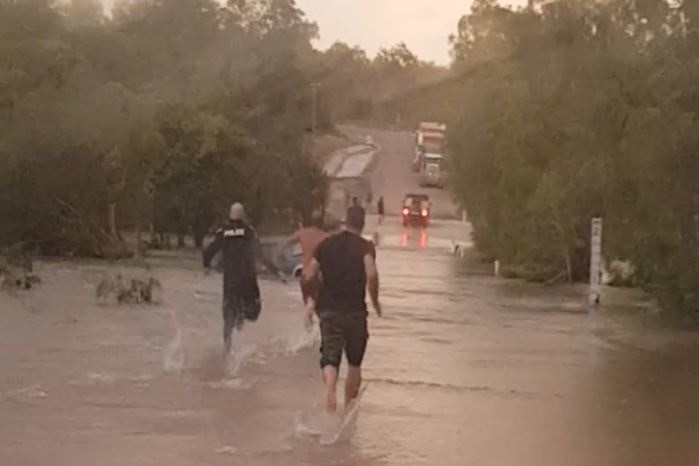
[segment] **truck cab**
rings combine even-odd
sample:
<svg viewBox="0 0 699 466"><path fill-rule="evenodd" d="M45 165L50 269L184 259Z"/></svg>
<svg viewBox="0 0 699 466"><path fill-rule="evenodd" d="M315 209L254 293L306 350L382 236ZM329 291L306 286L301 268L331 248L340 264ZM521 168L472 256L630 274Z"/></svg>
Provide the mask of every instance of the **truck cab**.
<svg viewBox="0 0 699 466"><path fill-rule="evenodd" d="M425 153L422 160L421 175L421 186L442 187L443 177L442 173L443 157L441 154L429 153Z"/></svg>

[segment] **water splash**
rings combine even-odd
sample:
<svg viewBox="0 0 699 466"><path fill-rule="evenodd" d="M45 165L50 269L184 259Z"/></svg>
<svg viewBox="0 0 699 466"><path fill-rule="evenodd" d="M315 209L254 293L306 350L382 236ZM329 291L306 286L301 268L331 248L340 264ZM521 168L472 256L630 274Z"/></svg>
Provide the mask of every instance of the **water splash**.
<svg viewBox="0 0 699 466"><path fill-rule="evenodd" d="M177 373L181 372L185 364L185 356L183 347L183 343L182 331L175 314L174 311L170 310L170 315L175 331L173 339L169 342L164 351L163 358L163 365L165 372L173 372Z"/></svg>
<svg viewBox="0 0 699 466"><path fill-rule="evenodd" d="M148 386L154 377L150 374L132 375L118 375L110 373L88 372L84 376L70 381L69 383L74 386L92 386L106 384L114 384L122 382L130 383L141 386Z"/></svg>
<svg viewBox="0 0 699 466"><path fill-rule="evenodd" d="M232 446L225 446L215 450L216 455L217 454L226 454L231 455L235 454L239 451L236 447Z"/></svg>
<svg viewBox="0 0 699 466"><path fill-rule="evenodd" d="M336 431L340 418L327 414L317 407L308 411L299 411L295 414L293 424L293 436L300 439L309 437L314 438L318 438L329 435Z"/></svg>
<svg viewBox="0 0 699 466"><path fill-rule="evenodd" d="M185 359L182 344L182 333L180 329L177 329L174 337L165 349L163 361L164 369L167 372L181 372L184 366Z"/></svg>
<svg viewBox="0 0 699 466"><path fill-rule="evenodd" d="M95 383L104 383L108 384L116 382L117 377L112 374L107 374L94 372L90 372L92 373L87 374L87 378L88 382Z"/></svg>
<svg viewBox="0 0 699 466"><path fill-rule="evenodd" d="M207 383L207 387L214 389L243 390L248 390L252 388L257 380L258 379L252 379L248 380L241 378L238 377L234 378L225 379L220 381L212 381Z"/></svg>
<svg viewBox="0 0 699 466"><path fill-rule="evenodd" d="M274 342L282 348L281 353L288 355L295 354L302 350L313 347L320 339L320 332L318 326L314 326L311 331L306 331L304 330L298 333L282 338L276 339Z"/></svg>
<svg viewBox="0 0 699 466"><path fill-rule="evenodd" d="M225 355L224 370L226 376L232 378L237 378L242 368L247 364L255 359L259 362L263 362L259 359L264 357L263 353L258 351L257 345L244 345L239 338L234 337L230 354Z"/></svg>
<svg viewBox="0 0 699 466"><path fill-rule="evenodd" d="M42 399L48 396L47 392L38 384L32 385L13 390L8 391L4 393L0 392L0 400L6 399L10 399L19 397L23 397L33 399Z"/></svg>

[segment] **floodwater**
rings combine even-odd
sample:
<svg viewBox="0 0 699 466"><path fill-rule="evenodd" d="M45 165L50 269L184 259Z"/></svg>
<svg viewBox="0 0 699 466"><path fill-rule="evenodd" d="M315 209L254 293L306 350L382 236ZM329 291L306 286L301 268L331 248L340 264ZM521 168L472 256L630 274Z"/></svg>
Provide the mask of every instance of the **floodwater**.
<svg viewBox="0 0 699 466"><path fill-rule="evenodd" d="M494 279L486 266L468 267L450 254L451 239L463 239L463 225L438 222L424 232L402 229L393 217L380 230L379 262L385 318L370 320L371 335L364 373L369 385L361 404L357 430L350 443L324 447L298 434L298 414L318 411L321 397L316 335L304 332L299 294L294 284L263 282L264 311L259 322L246 328L236 342L237 357L225 371L220 358L220 275L202 276L195 261L155 263L154 272L164 285L165 303L157 307L96 305L92 289L107 266L97 263L43 263L39 268L45 283L32 293L0 297L0 464L10 466L260 465L523 466L599 465L626 466L699 464L699 338L694 333L656 328L644 322L636 305L608 306L588 313L583 287L548 288Z"/></svg>

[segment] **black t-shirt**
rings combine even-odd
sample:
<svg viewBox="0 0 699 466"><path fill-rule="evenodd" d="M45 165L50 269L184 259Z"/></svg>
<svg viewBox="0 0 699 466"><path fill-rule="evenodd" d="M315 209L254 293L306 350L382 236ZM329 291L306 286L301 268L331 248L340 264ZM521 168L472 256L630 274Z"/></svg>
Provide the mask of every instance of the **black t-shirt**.
<svg viewBox="0 0 699 466"><path fill-rule="evenodd" d="M351 205L347 210L348 216L350 212L355 211L356 211L358 216L363 220L365 219L366 213L364 208L359 205Z"/></svg>
<svg viewBox="0 0 699 466"><path fill-rule="evenodd" d="M318 311L327 311L349 313L362 312L366 313L367 309L365 300L367 281L364 263L364 257L368 254L375 258L376 254L375 249L372 243L353 233L345 231L324 240L315 251L314 257L319 262L322 277L317 306Z"/></svg>

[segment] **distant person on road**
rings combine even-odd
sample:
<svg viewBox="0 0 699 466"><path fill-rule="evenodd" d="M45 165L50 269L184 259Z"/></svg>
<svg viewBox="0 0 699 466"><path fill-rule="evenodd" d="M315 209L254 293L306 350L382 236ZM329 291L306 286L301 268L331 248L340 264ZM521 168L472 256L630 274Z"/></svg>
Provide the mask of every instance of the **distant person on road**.
<svg viewBox="0 0 699 466"><path fill-rule="evenodd" d="M223 253L223 335L225 356L229 356L231 348L233 328L241 330L246 320L257 321L261 308L260 292L258 284L255 257L256 232L245 220L245 211L243 205L237 202L230 207L229 220L227 227L217 231L215 240L203 250L203 263L206 273L210 270L212 258L219 252Z"/></svg>
<svg viewBox="0 0 699 466"><path fill-rule="evenodd" d="M309 266L313 258L315 251L319 244L330 235L323 230L323 216L320 214L314 214L310 222L303 226L288 239L281 249L283 250L294 244L300 244L302 255L302 266L304 271ZM317 301L318 287L318 281L308 282L299 277L299 281L304 304L307 305L310 297Z"/></svg>
<svg viewBox="0 0 699 466"><path fill-rule="evenodd" d="M355 212L354 213L357 217L361 217L364 222L366 213L364 208L360 204L358 197L353 197L352 202L350 206L347 210L347 216L348 218L351 212Z"/></svg>
<svg viewBox="0 0 699 466"><path fill-rule="evenodd" d="M384 199L382 195L378 200L377 204L378 222L380 226L383 222L385 214L385 210Z"/></svg>
<svg viewBox="0 0 699 466"><path fill-rule="evenodd" d="M363 213L356 209L349 208L347 215L345 230L324 240L318 247L308 268L304 270L304 280L308 281L321 280L317 303L313 303L320 320L321 340L321 355L320 364L326 389L325 408L327 413L335 413L337 408L336 389L340 364L344 351L349 364L345 387L345 404L346 408L357 397L362 380L361 367L368 341L367 306L365 300L367 286L373 306L378 316L383 315L379 299L379 277L375 262L376 252L372 244L361 237L365 222ZM306 317L312 322L314 311L309 310Z"/></svg>

